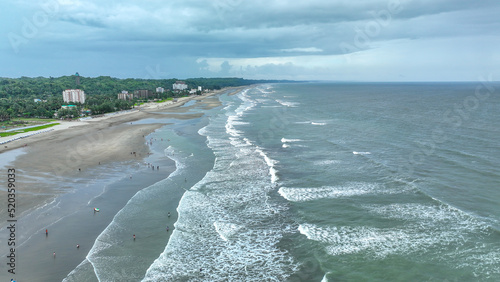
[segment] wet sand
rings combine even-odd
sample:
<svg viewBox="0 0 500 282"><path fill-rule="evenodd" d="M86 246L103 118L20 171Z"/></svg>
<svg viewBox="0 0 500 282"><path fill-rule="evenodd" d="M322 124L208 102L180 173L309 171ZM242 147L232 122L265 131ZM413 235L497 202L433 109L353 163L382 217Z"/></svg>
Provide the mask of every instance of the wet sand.
<svg viewBox="0 0 500 282"><path fill-rule="evenodd" d="M80 262L84 260L94 241L115 215L137 191L137 187L145 187L167 177L175 168L173 161L162 159L153 165L161 165L160 171L152 170L144 164L145 158L152 157L145 138L151 133L165 124L150 122L144 124L136 121L169 117L177 119L197 118L201 115L189 113L193 107L212 108L221 104L214 95L228 90L224 90L207 95L184 98L175 103L145 105L138 110L83 122L68 122L53 131L11 142L0 148L0 170L5 171L9 168L16 169L16 218L22 230L17 232L18 256L24 263L17 268L23 274L10 277L20 281L34 281L42 278L42 273L47 273L46 278L57 276L63 277ZM101 200L105 211L94 214L89 208L99 193L113 193L114 197ZM6 235L7 213L3 210L0 216L0 234ZM113 175L111 170L122 169L126 170L123 179L107 179ZM0 268L0 277L8 275L7 268L4 263ZM0 252L3 256L8 251L6 246L0 246ZM196 105L183 106L191 100L197 100ZM47 255L51 256L56 251L56 259L44 259ZM49 235L45 236L45 228L50 228ZM171 203L173 212L178 203ZM2 194L6 190L1 186ZM77 250L76 244L81 245Z"/></svg>

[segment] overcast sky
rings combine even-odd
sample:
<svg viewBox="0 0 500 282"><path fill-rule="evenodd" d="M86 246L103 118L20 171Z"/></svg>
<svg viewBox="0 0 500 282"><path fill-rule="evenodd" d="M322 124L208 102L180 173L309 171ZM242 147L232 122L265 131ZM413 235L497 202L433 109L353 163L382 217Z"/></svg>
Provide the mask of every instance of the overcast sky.
<svg viewBox="0 0 500 282"><path fill-rule="evenodd" d="M262 79L385 81L476 81L481 77L492 76L494 80L500 80L500 0L488 0L290 0L109 0L8 0L0 2L0 76L5 77L70 75L78 72L83 76L109 76L123 78L156 78L223 77L231 76Z"/></svg>

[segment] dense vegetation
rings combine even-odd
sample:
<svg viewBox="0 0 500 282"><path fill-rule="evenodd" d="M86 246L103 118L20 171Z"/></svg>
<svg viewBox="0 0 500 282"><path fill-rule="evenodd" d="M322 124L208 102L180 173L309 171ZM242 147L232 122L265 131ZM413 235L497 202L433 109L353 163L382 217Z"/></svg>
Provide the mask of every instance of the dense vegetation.
<svg viewBox="0 0 500 282"><path fill-rule="evenodd" d="M117 94L126 89L130 93L138 89L151 90L156 95L152 98L164 99L184 95L185 93L171 92L172 86L178 79L121 79L104 76L94 78L80 77L80 85L76 84L75 76L65 76L56 78L38 77L34 78L24 77L14 79L10 78L0 78L0 121L6 120L17 117L27 117L52 118L57 111L59 117L77 117L82 109L90 110L92 114L101 114L118 110L130 109L137 101L126 101L117 99ZM247 85L266 82L279 82L275 81L247 80L239 78L195 78L184 80L190 89L201 86L205 89L219 89L225 87ZM66 89L81 89L85 91L87 102L83 105L76 105L78 109L60 109L63 104L62 91ZM162 87L167 91L164 93L155 93L156 87ZM43 100L38 102L33 101L36 99Z"/></svg>

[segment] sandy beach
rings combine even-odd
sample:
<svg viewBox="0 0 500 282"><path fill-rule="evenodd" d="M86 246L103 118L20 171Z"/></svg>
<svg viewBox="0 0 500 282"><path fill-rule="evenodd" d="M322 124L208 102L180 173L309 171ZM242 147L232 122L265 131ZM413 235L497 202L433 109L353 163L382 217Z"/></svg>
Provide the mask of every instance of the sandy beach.
<svg viewBox="0 0 500 282"><path fill-rule="evenodd" d="M191 107L180 107L191 101L201 101L201 107L213 107L219 105L218 99L207 99L227 90L214 91L200 96L181 97L175 102L169 101L161 103L149 103L141 105L138 109L122 112L108 114L104 116L83 121L62 121L60 125L54 126L53 131L47 132L10 142L0 147L0 157L5 152L16 149L23 148L24 153L19 155L9 166L15 168L18 173L18 182L23 183L30 183L32 178L48 176L55 177L74 177L85 170L112 162L119 162L143 159L149 152L145 137L164 124L133 124L138 120L157 117L156 112L171 112L176 114L171 117L178 119L186 119L199 117L188 112ZM22 202L18 204L17 214L21 215L30 209L44 203L47 197L52 197L52 191L45 191L50 188L37 185L30 185L22 188L25 195ZM2 212L0 219L5 222L7 214ZM1 139L9 139L7 136Z"/></svg>
<svg viewBox="0 0 500 282"><path fill-rule="evenodd" d="M89 203L74 203L74 217L82 223L75 230L87 229L86 234L57 235L60 240L68 240L67 236L78 238L81 243L80 255L71 257L72 264L77 264L85 258L85 252L89 250L95 237L101 233L116 212L120 210L130 197L136 193L137 187L152 184L167 177L175 168L173 161L157 159L153 165L161 166L161 171L149 170L144 160L152 155L148 144L154 141L146 139L148 135L166 124L160 120L167 118L182 120L198 118L201 114L189 112L194 107L208 109L221 105L216 95L228 91L228 88L200 96L181 97L177 102L152 103L144 104L140 108L125 112L109 114L105 116L81 121L62 122L50 131L7 143L0 148L0 153L2 170L15 168L17 188L16 215L22 226L32 225L16 238L23 247L20 252L25 255L41 255L46 253L49 246L45 243L39 245L31 239L30 233L36 234L44 231L42 214L33 214L33 209L42 210L48 217L55 216L53 210L44 210L45 206L54 205L54 198L61 202L56 205L71 209L72 203L80 196L66 194L67 190L73 193L82 193L82 199L98 193L101 187L109 185L109 190L115 189L120 192L115 201L108 203L108 210L113 211L106 215L106 219L97 225L85 223ZM137 171L133 170L124 173L123 179L114 180L113 184L107 184L108 171L122 167L137 166ZM1 212L0 217L2 223L0 233L6 233L7 212ZM170 204L173 213L181 194ZM62 219L56 226L72 226ZM75 192L75 187L86 187L87 191L82 190ZM49 266L41 264L32 267L43 269ZM64 270L54 266L50 266L55 272ZM5 265L0 268L3 274L7 272ZM23 246L24 242L28 242L29 247ZM141 119L150 121L142 124ZM2 256L5 251L2 245ZM37 277L28 275L23 277Z"/></svg>

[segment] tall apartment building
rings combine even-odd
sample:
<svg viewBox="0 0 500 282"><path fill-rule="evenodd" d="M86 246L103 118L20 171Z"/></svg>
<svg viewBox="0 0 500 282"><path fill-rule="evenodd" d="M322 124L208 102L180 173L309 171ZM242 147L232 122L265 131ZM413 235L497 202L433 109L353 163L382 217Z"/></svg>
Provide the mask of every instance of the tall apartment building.
<svg viewBox="0 0 500 282"><path fill-rule="evenodd" d="M76 102L83 104L85 103L85 94L83 90L79 89L68 89L63 91L63 99L65 103Z"/></svg>
<svg viewBox="0 0 500 282"><path fill-rule="evenodd" d="M128 93L128 91L124 91L126 90L122 91L122 92L118 94L118 99L127 100L132 100L134 96L132 93Z"/></svg>
<svg viewBox="0 0 500 282"><path fill-rule="evenodd" d="M137 98L147 98L151 96L152 96L152 91L150 90L137 90L135 91L134 92L134 97Z"/></svg>
<svg viewBox="0 0 500 282"><path fill-rule="evenodd" d="M172 88L174 89L172 90L184 90L188 88L187 84L183 81L177 81L177 82L173 84Z"/></svg>

